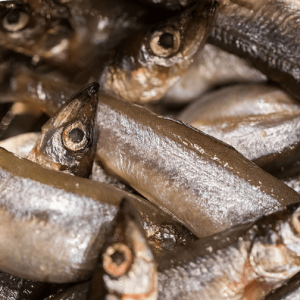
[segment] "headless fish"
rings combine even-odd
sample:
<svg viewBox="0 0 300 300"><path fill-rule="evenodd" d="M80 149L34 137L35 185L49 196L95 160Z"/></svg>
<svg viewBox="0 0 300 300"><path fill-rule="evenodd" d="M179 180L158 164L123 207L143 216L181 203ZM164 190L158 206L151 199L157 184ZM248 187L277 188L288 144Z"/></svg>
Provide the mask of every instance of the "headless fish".
<svg viewBox="0 0 300 300"><path fill-rule="evenodd" d="M90 276L96 262L99 251L102 245L104 236L110 225L121 199L125 197L134 203L142 217L143 225L152 244L157 251L161 251L165 248L169 249L195 238L184 227L175 221L168 215L147 201L138 197L110 186L79 177L75 177L64 173L46 169L28 160L19 158L3 149L0 149L0 182L1 186L0 195L1 202L0 243L1 247L0 258L0 269L13 275L33 280L62 283L84 280Z"/></svg>
<svg viewBox="0 0 300 300"><path fill-rule="evenodd" d="M99 160L107 172L124 181L149 200L175 216L198 237L203 237L220 231L244 221L252 219L265 213L275 211L288 204L300 201L300 195L247 159L230 146L183 123L170 118L157 115L142 107L123 101L108 94L100 93L97 119L98 125L98 142L95 160Z"/></svg>
<svg viewBox="0 0 300 300"><path fill-rule="evenodd" d="M296 0L289 0L285 1L281 0L270 1L258 0L224 0L216 23L214 27L209 41L225 50L240 56L244 58L269 78L279 84L296 98L299 99L299 59L298 55L300 46L299 39L300 2Z"/></svg>
<svg viewBox="0 0 300 300"><path fill-rule="evenodd" d="M190 66L194 58L202 48L210 31L218 10L218 3L212 0L206 0L184 11L178 15L153 27L147 32L142 32L134 36L113 53L104 68L99 81L102 88L105 90L120 96L127 101L136 102L145 102L160 99Z"/></svg>
<svg viewBox="0 0 300 300"><path fill-rule="evenodd" d="M300 107L294 99L276 87L259 85L242 85L230 88L226 88L209 94L205 97L195 102L180 115L179 119L188 123L194 127L231 145L248 159L251 160L261 167L274 175L281 172L282 168L287 169L291 168L300 158L299 145L299 130L296 129L300 127Z"/></svg>
<svg viewBox="0 0 300 300"><path fill-rule="evenodd" d="M224 51L210 44L206 44L201 52L197 56L194 62L189 69L179 80L179 81L172 86L163 99L164 102L170 104L185 104L199 97L208 91L222 85L228 85L233 83L260 82L266 81L266 77L260 72L249 65L244 59Z"/></svg>
<svg viewBox="0 0 300 300"><path fill-rule="evenodd" d="M229 299L257 300L262 299L274 289L282 285L300 271L300 262L299 258L300 248L300 208L298 203L278 212L261 217L254 222L241 225L181 248L159 257L157 262L159 270L158 277L159 295L158 299L201 299L205 300L212 299L216 300Z"/></svg>
<svg viewBox="0 0 300 300"><path fill-rule="evenodd" d="M71 97L67 103L61 107L57 113L42 127L42 132L38 140L29 155L28 159L48 168L87 178L91 172L96 148L97 136L96 120L99 86L97 83L92 83Z"/></svg>
<svg viewBox="0 0 300 300"><path fill-rule="evenodd" d="M105 244L99 256L98 263L93 275L90 285L87 300L97 300L109 298L126 299L134 299L153 300L157 298L157 268L155 260L140 222L140 219L134 207L125 199L122 202L114 220L114 224L111 232L108 236Z"/></svg>

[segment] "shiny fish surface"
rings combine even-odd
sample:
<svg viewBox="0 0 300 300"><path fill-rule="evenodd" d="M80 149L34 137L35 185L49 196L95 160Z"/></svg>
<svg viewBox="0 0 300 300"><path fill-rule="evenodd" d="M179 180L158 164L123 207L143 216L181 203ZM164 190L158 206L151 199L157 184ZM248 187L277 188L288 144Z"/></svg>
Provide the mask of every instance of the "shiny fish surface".
<svg viewBox="0 0 300 300"><path fill-rule="evenodd" d="M300 248L300 211L299 204L289 206L284 210L261 217L255 222L237 226L231 229L191 244L187 247L183 247L171 252L166 253L158 259L159 272L158 277L159 295L158 299L186 299L217 300L225 299L232 300L254 300L262 299L275 288L281 286L289 279L300 271L300 262L299 258Z"/></svg>
<svg viewBox="0 0 300 300"><path fill-rule="evenodd" d="M295 98L299 99L299 87L300 75L298 61L299 63L299 49L300 45L299 34L300 2L297 0L276 0L272 1L256 0L226 0L220 10L217 21L211 34L210 41L221 48L247 59L252 65L266 75L272 80L279 83L282 87L291 93Z"/></svg>
<svg viewBox="0 0 300 300"><path fill-rule="evenodd" d="M0 148L0 182L1 186L0 195L1 202L0 243L1 247L0 258L0 269L4 272L32 280L62 283L83 280L90 276L93 269L106 232L121 200L125 197L134 203L142 217L143 225L152 244L160 252L164 247L168 249L194 238L188 231L166 214L150 203L138 197L107 185L55 171L46 169L28 160L20 158Z"/></svg>
<svg viewBox="0 0 300 300"><path fill-rule="evenodd" d="M96 147L97 139L96 116L98 99L99 87L98 83L92 83L71 97L67 103L61 107L59 111L42 127L42 132L37 142L27 158L45 167L56 170L83 177L89 177L92 169Z"/></svg>
<svg viewBox="0 0 300 300"><path fill-rule="evenodd" d="M172 104L172 103L179 104L187 103L196 98L202 95L206 92L216 87L235 83L252 82L262 82L266 81L266 77L257 70L253 68L243 59L222 50L217 47L210 44L206 44L201 52L197 56L194 62L186 73L182 75L178 82L174 84L164 97L163 101Z"/></svg>
<svg viewBox="0 0 300 300"><path fill-rule="evenodd" d="M218 90L207 93L205 96L198 98L177 117L184 122L191 124L197 122L212 122L233 117L244 117L286 112L292 113L295 112L300 111L300 106L297 100L296 100L276 86L268 84L238 84L236 85L222 88Z"/></svg>
<svg viewBox="0 0 300 300"><path fill-rule="evenodd" d="M90 300L98 300L119 297L118 299L134 299L153 300L157 299L157 268L155 260L140 222L140 219L135 208L125 199L121 204L118 212L115 217L112 230L108 236L103 249L99 257L97 266L95 270L91 281L87 299Z"/></svg>
<svg viewBox="0 0 300 300"><path fill-rule="evenodd" d="M103 89L120 96L128 101L137 102L145 102L160 99L190 66L195 56L202 48L210 31L218 10L218 3L213 0L205 0L174 17L167 20L155 26L148 31L134 36L113 53L112 57L105 66L99 82Z"/></svg>
<svg viewBox="0 0 300 300"><path fill-rule="evenodd" d="M207 236L247 220L252 219L265 213L277 210L281 207L294 202L300 201L298 194L277 179L268 174L243 156L230 146L187 125L173 119L156 115L144 108L121 100L100 92L97 122L98 122L98 140L96 156L108 173L114 175L132 187L146 198L174 215L198 237Z"/></svg>

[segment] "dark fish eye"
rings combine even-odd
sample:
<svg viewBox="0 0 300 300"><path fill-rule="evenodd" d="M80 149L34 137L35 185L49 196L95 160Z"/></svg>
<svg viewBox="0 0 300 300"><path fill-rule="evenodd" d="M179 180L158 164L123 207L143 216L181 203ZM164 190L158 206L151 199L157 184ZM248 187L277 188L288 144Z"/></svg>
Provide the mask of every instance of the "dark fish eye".
<svg viewBox="0 0 300 300"><path fill-rule="evenodd" d="M69 139L74 143L79 143L83 140L84 136L84 132L79 128L76 128L72 129L69 133Z"/></svg>
<svg viewBox="0 0 300 300"><path fill-rule="evenodd" d="M169 33L163 33L160 37L158 41L158 44L165 49L168 49L174 47L174 39L173 34Z"/></svg>
<svg viewBox="0 0 300 300"><path fill-rule="evenodd" d="M76 122L71 124L67 126L64 130L62 134L62 138L64 146L68 149L72 151L76 151L81 150L85 147L88 141L87 138L87 130L85 125L79 121Z"/></svg>
<svg viewBox="0 0 300 300"><path fill-rule="evenodd" d="M150 47L154 54L160 57L169 57L177 53L179 49L181 41L179 32L171 27L167 27L156 31L151 35L150 42Z"/></svg>
<svg viewBox="0 0 300 300"><path fill-rule="evenodd" d="M15 8L14 9L10 9L4 16L2 21L2 25L4 29L10 32L16 32L21 30L25 28L29 22L29 14L19 9Z"/></svg>
<svg viewBox="0 0 300 300"><path fill-rule="evenodd" d="M106 272L110 275L114 277L119 277L125 274L129 269L131 265L132 261L132 253L130 249L124 244L120 243L115 243L107 248L103 255L103 267Z"/></svg>

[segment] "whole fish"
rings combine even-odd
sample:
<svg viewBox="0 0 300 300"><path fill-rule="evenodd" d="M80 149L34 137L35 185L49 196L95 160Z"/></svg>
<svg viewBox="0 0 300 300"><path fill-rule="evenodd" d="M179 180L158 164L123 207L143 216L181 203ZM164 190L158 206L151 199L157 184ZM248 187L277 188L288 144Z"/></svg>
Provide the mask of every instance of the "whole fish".
<svg viewBox="0 0 300 300"><path fill-rule="evenodd" d="M257 0L224 0L211 35L209 41L223 49L244 58L269 78L279 84L296 98L299 99L299 86L300 76L298 63L299 59L298 53L300 48L299 31L300 7L300 2L296 0L275 0L271 1Z"/></svg>
<svg viewBox="0 0 300 300"><path fill-rule="evenodd" d="M0 45L4 47L26 55L32 57L37 61L42 60L55 64L62 68L70 70L79 70L85 67L94 60L106 54L128 35L139 30L149 24L154 23L157 15L147 10L137 3L120 0L115 0L111 1L105 0L100 1L88 0L65 1L61 0L53 1L17 0L15 1L1 1L0 10L1 16Z"/></svg>
<svg viewBox="0 0 300 300"><path fill-rule="evenodd" d="M296 162L300 159L299 145L300 111L300 106L287 94L275 87L270 86L242 85L231 88L229 87L211 93L189 106L178 118L214 137L219 139L232 146L247 158L274 175L284 170L292 168Z"/></svg>
<svg viewBox="0 0 300 300"><path fill-rule="evenodd" d="M120 208L115 218L113 227L99 256L98 263L91 280L87 300L96 300L113 298L117 295L119 299L135 299L152 300L157 299L157 268L155 260L140 222L139 216L132 205L126 199L121 202Z"/></svg>
<svg viewBox="0 0 300 300"><path fill-rule="evenodd" d="M246 223L199 241L166 253L157 259L158 267L158 275L159 299L184 299L219 300L223 299L234 300L240 299L247 300L262 299L274 289L282 285L300 271L300 262L299 258L300 250L300 207L298 203L278 212L264 216L251 223Z"/></svg>
<svg viewBox="0 0 300 300"><path fill-rule="evenodd" d="M269 296L264 299L267 300L300 300L300 273L296 275L284 285L281 287L272 292Z"/></svg>
<svg viewBox="0 0 300 300"><path fill-rule="evenodd" d="M247 159L230 146L194 128L174 119L153 114L148 110L140 106L129 103L105 93L100 93L97 119L98 127L98 140L96 156L107 172L127 183L146 198L174 215L189 229L198 237L203 237L220 231L244 221L252 219L265 213L277 210L281 207L294 202L300 201L300 195Z"/></svg>
<svg viewBox="0 0 300 300"><path fill-rule="evenodd" d="M96 118L99 88L99 83L92 83L81 90L71 97L67 103L60 108L57 112L42 128L42 132L38 140L28 156L28 159L48 168L87 178L91 172L96 148L97 138Z"/></svg>
<svg viewBox="0 0 300 300"><path fill-rule="evenodd" d="M135 35L113 52L105 65L99 81L101 87L105 90L120 96L128 101L137 102L145 102L160 99L175 82L178 81L181 75L186 72L197 54L202 48L210 31L218 10L218 3L213 0L204 0L176 16L158 24L147 31Z"/></svg>
<svg viewBox="0 0 300 300"><path fill-rule="evenodd" d="M103 243L103 238L110 226L110 222L114 216L121 199L125 197L130 200L140 213L147 235L156 251L160 251L184 244L191 239L195 239L188 230L154 205L143 199L105 184L98 183L93 181L44 168L35 163L18 157L0 148L0 200L1 204L0 241L0 270L16 276L32 280L62 283L83 280L89 277L95 265L99 251Z"/></svg>
<svg viewBox="0 0 300 300"><path fill-rule="evenodd" d="M201 52L197 56L194 62L186 73L182 75L178 82L174 84L164 97L163 102L170 104L184 104L190 102L194 99L198 98L206 92L213 89L218 86L227 85L235 83L252 82L262 82L266 81L266 77L260 72L252 67L243 59L239 57L222 50L217 47L210 44L206 44Z"/></svg>

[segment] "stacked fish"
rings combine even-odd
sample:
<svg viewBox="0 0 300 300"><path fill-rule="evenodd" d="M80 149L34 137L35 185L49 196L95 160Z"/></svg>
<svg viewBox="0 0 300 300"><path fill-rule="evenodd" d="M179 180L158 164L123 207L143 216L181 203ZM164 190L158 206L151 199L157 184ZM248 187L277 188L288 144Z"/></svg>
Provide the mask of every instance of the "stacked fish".
<svg viewBox="0 0 300 300"><path fill-rule="evenodd" d="M17 300L118 300L190 299L213 300L300 299L300 58L300 42L297 38L300 21L300 1L295 0L49 0L0 0L0 134L4 133L0 147L0 299ZM39 132L29 132L29 119L42 112L49 116ZM33 112L30 118L15 125L12 116L23 106Z"/></svg>

